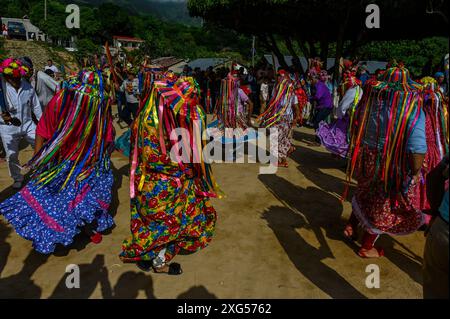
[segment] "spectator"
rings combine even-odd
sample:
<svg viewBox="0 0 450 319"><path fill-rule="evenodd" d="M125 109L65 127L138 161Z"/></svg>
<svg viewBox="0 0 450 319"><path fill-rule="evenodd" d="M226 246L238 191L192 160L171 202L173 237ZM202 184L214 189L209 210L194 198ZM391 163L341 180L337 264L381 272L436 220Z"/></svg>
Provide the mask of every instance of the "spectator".
<svg viewBox="0 0 450 319"><path fill-rule="evenodd" d="M367 64L362 64L359 69L360 72L359 79L361 82L363 87L365 85L366 81L370 78L370 74L368 72Z"/></svg>
<svg viewBox="0 0 450 319"><path fill-rule="evenodd" d="M449 299L449 293L448 277L449 265L449 192L448 188L449 166L449 158L447 154L442 163L433 170L427 177L427 183L428 195L432 209L435 213L436 217L432 223L428 234L424 252L423 279L423 293L425 299Z"/></svg>
<svg viewBox="0 0 450 319"><path fill-rule="evenodd" d="M34 147L36 126L32 118L33 113L38 121L42 114L41 106L35 91L29 83L21 78L27 74L20 61L12 59L7 59L2 62L2 70L10 69L15 71L8 73L3 71L5 96L8 96L6 103L7 110L12 118L20 119L18 125L9 125L4 119L0 121L0 134L6 154L10 176L14 179L13 189L21 189L24 178L21 172L19 161L19 143L23 138Z"/></svg>
<svg viewBox="0 0 450 319"><path fill-rule="evenodd" d="M128 69L128 78L123 82L121 88L120 86L120 91L125 93L126 103L125 107L122 112L123 114L123 120L130 126L132 122L131 115L133 115L133 119L136 119L137 113L139 106L139 97L140 93L139 88L139 82L136 76L138 70L132 69Z"/></svg>
<svg viewBox="0 0 450 319"><path fill-rule="evenodd" d="M315 92L312 97L312 101L315 102L315 113L313 121L314 128L317 130L321 121L325 121L331 113L333 109L333 103L331 95L329 90L325 83L316 76L312 81L312 85L314 86Z"/></svg>
<svg viewBox="0 0 450 319"><path fill-rule="evenodd" d="M260 88L260 101L261 105L260 114L262 114L265 112L267 105L267 104L269 101L269 82L267 77L264 77Z"/></svg>
<svg viewBox="0 0 450 319"><path fill-rule="evenodd" d="M6 24L3 23L2 26L2 34L4 38L7 38L8 36L8 29L6 25Z"/></svg>
<svg viewBox="0 0 450 319"><path fill-rule="evenodd" d="M45 70L49 70L53 71L56 77L57 72L58 74L59 72L58 68L54 65L52 60L50 58L47 63L47 67L46 65Z"/></svg>

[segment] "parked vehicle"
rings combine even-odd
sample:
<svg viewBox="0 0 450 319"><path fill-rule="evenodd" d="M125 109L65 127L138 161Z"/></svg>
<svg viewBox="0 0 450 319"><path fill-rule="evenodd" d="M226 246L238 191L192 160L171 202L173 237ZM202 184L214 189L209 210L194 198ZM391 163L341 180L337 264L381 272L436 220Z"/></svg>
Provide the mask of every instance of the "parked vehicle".
<svg viewBox="0 0 450 319"><path fill-rule="evenodd" d="M19 39L27 41L27 35L25 27L23 23L19 22L17 22L9 21L7 26L8 28L8 36L11 38Z"/></svg>

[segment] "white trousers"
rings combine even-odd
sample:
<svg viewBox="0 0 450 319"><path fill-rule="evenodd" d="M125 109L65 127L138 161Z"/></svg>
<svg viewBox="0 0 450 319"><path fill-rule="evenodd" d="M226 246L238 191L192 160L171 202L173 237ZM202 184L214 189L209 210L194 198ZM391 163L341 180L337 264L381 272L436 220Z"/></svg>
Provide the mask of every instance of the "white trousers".
<svg viewBox="0 0 450 319"><path fill-rule="evenodd" d="M36 127L34 123L31 125L25 125L21 127L14 127L10 126L0 125L0 135L6 155L6 159L8 163L9 173L12 178L15 182L22 182L24 178L21 172L21 167L19 161L19 146L22 139L25 139L34 149Z"/></svg>

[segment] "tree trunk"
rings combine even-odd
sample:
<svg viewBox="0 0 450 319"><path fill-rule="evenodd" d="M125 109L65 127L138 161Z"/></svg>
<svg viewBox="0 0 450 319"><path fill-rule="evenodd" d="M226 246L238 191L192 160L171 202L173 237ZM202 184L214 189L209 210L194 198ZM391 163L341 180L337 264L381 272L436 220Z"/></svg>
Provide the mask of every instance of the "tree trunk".
<svg viewBox="0 0 450 319"><path fill-rule="evenodd" d="M320 57L324 64L323 65L324 69L327 70L328 52L329 54L329 43L328 39L326 35L325 35L321 38L320 45L321 48Z"/></svg>
<svg viewBox="0 0 450 319"><path fill-rule="evenodd" d="M343 53L343 48L345 35L345 31L347 26L350 14L350 6L347 6L347 7L344 18L341 23L339 27L337 39L336 51L335 62L334 76L333 78L336 85L340 82L341 69L340 71L340 61L342 57Z"/></svg>
<svg viewBox="0 0 450 319"><path fill-rule="evenodd" d="M275 37L271 34L269 36L268 34L267 44L268 44L270 49L277 58L279 63L282 68L287 69L288 69L288 65L285 60L284 56L281 52L276 42L276 41Z"/></svg>
<svg viewBox="0 0 450 319"><path fill-rule="evenodd" d="M304 70L300 61L300 59L295 50L291 39L289 36L286 36L285 39L285 43L287 48L292 56L293 59L292 62L295 68L301 72L303 75L304 71Z"/></svg>
<svg viewBox="0 0 450 319"><path fill-rule="evenodd" d="M311 58L311 54L308 48L305 43L301 39L297 39L297 41L296 41L299 47L307 61Z"/></svg>
<svg viewBox="0 0 450 319"><path fill-rule="evenodd" d="M346 49L343 54L344 58L345 56L349 56L354 59L359 48L366 43L368 39L369 38L364 35L366 35L366 31L361 30L358 34L357 36Z"/></svg>
<svg viewBox="0 0 450 319"><path fill-rule="evenodd" d="M315 44L313 40L308 40L308 44L310 49L311 58L315 58L318 57L318 53L315 47Z"/></svg>

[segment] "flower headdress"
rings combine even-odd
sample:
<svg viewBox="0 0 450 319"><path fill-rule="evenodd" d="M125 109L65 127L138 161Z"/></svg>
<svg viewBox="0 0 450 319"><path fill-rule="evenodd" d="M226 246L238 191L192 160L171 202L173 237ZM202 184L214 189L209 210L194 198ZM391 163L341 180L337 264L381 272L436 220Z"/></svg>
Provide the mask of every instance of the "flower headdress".
<svg viewBox="0 0 450 319"><path fill-rule="evenodd" d="M15 78L19 78L24 76L30 71L27 67L22 65L22 63L18 60L13 58L10 58L3 60L1 64L0 65L0 71L3 75L10 76Z"/></svg>

